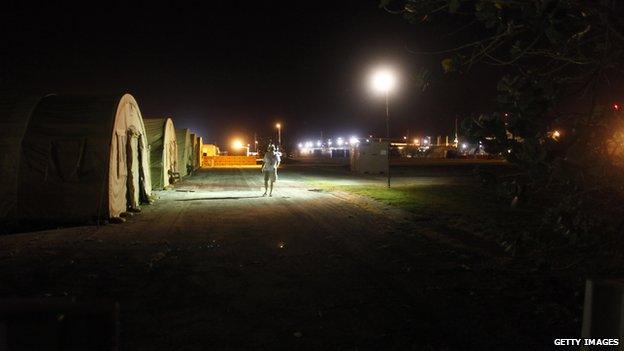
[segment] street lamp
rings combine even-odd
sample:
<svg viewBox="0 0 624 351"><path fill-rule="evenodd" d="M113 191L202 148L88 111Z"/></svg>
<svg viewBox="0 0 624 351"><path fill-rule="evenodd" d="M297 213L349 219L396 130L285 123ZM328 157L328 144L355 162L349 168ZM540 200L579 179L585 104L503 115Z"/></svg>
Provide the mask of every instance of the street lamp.
<svg viewBox="0 0 624 351"><path fill-rule="evenodd" d="M389 116L389 92L393 90L396 84L396 80L395 75L391 70L387 69L379 69L372 74L371 81L371 86L376 92L381 93L385 96L386 112L385 110L386 124L386 136L388 144L387 153L388 165L387 172L387 184L390 188L390 141Z"/></svg>
<svg viewBox="0 0 624 351"><path fill-rule="evenodd" d="M234 140L232 144L233 149L240 149L244 146L243 145L242 141L237 139L238 140Z"/></svg>
<svg viewBox="0 0 624 351"><path fill-rule="evenodd" d="M237 139L232 142L232 146L233 150L239 150L246 149L246 156L249 156L249 152L250 144L246 144L246 147L245 144L239 139Z"/></svg>
<svg viewBox="0 0 624 351"><path fill-rule="evenodd" d="M282 146L281 145L281 125L282 124L278 123L277 122L276 127L278 131L278 145Z"/></svg>

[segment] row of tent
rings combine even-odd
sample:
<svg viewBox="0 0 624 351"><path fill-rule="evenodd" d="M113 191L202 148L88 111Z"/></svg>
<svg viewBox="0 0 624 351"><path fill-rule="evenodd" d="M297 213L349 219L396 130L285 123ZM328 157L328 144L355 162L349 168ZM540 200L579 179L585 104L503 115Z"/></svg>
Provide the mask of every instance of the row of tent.
<svg viewBox="0 0 624 351"><path fill-rule="evenodd" d="M96 222L119 217L127 211L138 211L140 204L151 202L152 190L164 189L173 181L185 176L201 165L202 138L186 129L175 129L171 118L144 119L135 98L129 94L121 96L101 96L49 95L42 98L0 97L0 226L7 228L20 224L41 225Z"/></svg>

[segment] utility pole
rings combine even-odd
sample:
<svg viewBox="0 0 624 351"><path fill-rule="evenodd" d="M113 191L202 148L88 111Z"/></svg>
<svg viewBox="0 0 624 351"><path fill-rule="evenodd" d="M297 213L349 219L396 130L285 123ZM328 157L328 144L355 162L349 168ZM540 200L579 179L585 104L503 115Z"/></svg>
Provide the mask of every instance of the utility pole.
<svg viewBox="0 0 624 351"><path fill-rule="evenodd" d="M256 154L258 151L258 147L257 134L258 133L254 132L254 140L255 150Z"/></svg>
<svg viewBox="0 0 624 351"><path fill-rule="evenodd" d="M456 117L455 122L455 133L454 144L456 148L458 145L459 140L458 139L458 120Z"/></svg>
<svg viewBox="0 0 624 351"><path fill-rule="evenodd" d="M387 186L389 188L391 187L390 168L390 156L391 142L390 138L389 119L389 103L388 90L385 91L386 113L386 134L388 146L387 147Z"/></svg>

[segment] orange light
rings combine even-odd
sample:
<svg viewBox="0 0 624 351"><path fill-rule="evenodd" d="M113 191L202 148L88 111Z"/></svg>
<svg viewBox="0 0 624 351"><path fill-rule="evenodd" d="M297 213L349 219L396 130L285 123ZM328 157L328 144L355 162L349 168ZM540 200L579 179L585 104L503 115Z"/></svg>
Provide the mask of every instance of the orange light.
<svg viewBox="0 0 624 351"><path fill-rule="evenodd" d="M281 128L281 124L279 123L277 123L276 126L276 128L280 129Z"/></svg>
<svg viewBox="0 0 624 351"><path fill-rule="evenodd" d="M561 136L561 132L558 130L553 130L555 131L551 132L551 138L555 140L558 140Z"/></svg>
<svg viewBox="0 0 624 351"><path fill-rule="evenodd" d="M615 111L619 111L620 107L618 104L614 104L613 107L613 108Z"/></svg>

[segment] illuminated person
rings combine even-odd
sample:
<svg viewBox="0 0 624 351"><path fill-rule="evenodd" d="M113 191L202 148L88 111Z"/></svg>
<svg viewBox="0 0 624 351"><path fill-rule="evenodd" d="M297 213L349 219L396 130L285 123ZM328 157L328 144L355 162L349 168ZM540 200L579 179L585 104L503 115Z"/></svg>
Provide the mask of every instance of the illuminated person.
<svg viewBox="0 0 624 351"><path fill-rule="evenodd" d="M263 160L262 172L264 177L264 183L265 191L263 196L267 196L267 189L269 192L269 196L272 196L273 187L274 183L277 179L277 170L279 166L281 161L279 152L277 152L274 145L270 144L264 157Z"/></svg>

